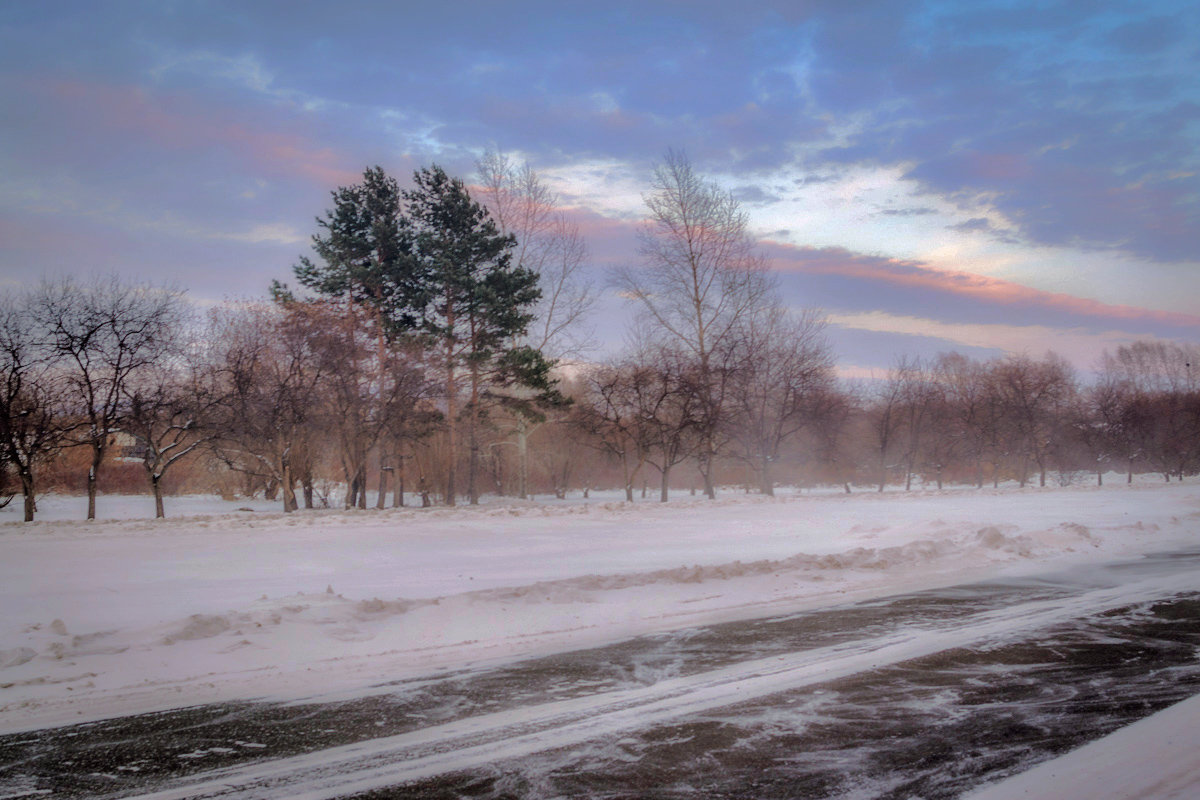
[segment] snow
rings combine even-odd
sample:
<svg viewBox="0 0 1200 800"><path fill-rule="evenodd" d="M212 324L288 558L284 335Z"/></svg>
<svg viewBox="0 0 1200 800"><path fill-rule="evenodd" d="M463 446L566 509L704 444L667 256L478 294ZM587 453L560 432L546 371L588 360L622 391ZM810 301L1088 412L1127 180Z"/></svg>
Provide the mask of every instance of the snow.
<svg viewBox="0 0 1200 800"><path fill-rule="evenodd" d="M1110 486L901 493L792 493L773 499L728 492L715 502L687 496L667 504L623 502L611 495L542 502L494 500L478 507L280 513L270 504L169 497L167 520L146 519L153 502L146 497L101 497L97 522L81 522L80 498L46 498L37 523L0 522L0 733L217 701L254 698L289 700L361 696L383 683L447 668L494 663L615 641L637 634L815 608L924 588L1195 545L1200 525L1200 485L1147 483L1130 486ZM1195 769L1197 761L1180 756L1178 770ZM13 507L0 511L0 520L19 520Z"/></svg>

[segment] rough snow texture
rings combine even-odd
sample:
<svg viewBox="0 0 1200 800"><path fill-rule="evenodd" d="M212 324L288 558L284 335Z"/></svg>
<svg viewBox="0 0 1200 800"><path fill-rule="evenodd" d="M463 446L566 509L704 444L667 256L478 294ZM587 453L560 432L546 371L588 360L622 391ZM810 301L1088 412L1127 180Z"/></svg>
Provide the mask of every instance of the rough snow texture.
<svg viewBox="0 0 1200 800"><path fill-rule="evenodd" d="M589 646L647 632L805 609L940 585L1196 544L1200 530L1200 485L1144 485L1130 487L795 495L771 499L730 493L715 502L688 498L665 505L600 498L540 503L498 500L480 507L296 513L233 511L214 500L188 499L187 510L218 513L159 521L135 518L145 498L102 498L100 510L119 519L90 523L61 520L68 513L45 501L47 522L0 524L0 731L12 731L213 701L257 697L294 699L364 694L374 685L435 670Z"/></svg>

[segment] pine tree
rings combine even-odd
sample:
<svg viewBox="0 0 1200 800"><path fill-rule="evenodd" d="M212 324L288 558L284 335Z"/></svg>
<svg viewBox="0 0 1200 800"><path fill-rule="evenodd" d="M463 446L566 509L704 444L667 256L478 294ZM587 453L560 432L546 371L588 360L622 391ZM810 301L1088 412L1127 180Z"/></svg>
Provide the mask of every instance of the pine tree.
<svg viewBox="0 0 1200 800"><path fill-rule="evenodd" d="M414 189L405 191L378 166L365 171L362 183L332 191L334 206L316 221L323 231L312 239L319 262L303 257L293 269L299 283L323 298L346 301L349 310L366 309L376 325L381 364L385 344L419 341L442 372L450 455L446 487L446 503L455 504L460 411L466 425L470 450L468 490L473 503L478 497L479 430L487 400L530 406L561 402L550 374L551 365L536 348L516 345L533 319L532 310L541 295L536 272L514 262L515 237L501 233L486 208L473 200L462 181L449 177L441 167L433 166L414 173ZM295 302L289 287L276 281L271 292L279 303ZM460 409L460 396L467 394L465 408Z"/></svg>
<svg viewBox="0 0 1200 800"><path fill-rule="evenodd" d="M405 301L411 294L411 232L402 207L402 194L396 181L377 166L365 170L361 184L339 188L331 193L335 206L316 222L327 233L312 236L313 248L323 263L316 263L304 256L294 268L294 273L301 284L322 297L345 300L351 305L368 307L382 328L393 334L413 326L413 317L404 315ZM273 289L276 299L287 299L291 296L285 285L276 283Z"/></svg>
<svg viewBox="0 0 1200 800"><path fill-rule="evenodd" d="M469 452L468 493L472 503L478 500L479 428L488 388L521 384L547 399L556 399L546 360L535 349L513 346L514 340L525 332L533 317L531 309L540 297L537 273L513 262L514 236L501 234L485 208L471 198L462 181L451 178L436 165L414 174L415 189L404 193L413 234L414 279L407 307L420 313L419 329L429 340L443 370L451 463L448 468L446 502L454 505L457 488L453 454L457 452L460 381L467 381L467 402L463 413L467 427Z"/></svg>

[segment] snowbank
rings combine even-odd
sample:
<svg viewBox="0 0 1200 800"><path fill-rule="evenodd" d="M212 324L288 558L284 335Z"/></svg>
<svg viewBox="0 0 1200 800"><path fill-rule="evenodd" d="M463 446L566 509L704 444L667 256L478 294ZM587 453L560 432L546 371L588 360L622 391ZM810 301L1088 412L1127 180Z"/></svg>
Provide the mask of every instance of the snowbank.
<svg viewBox="0 0 1200 800"><path fill-rule="evenodd" d="M1193 542L1200 523L1200 485L799 496L772 499L735 494L720 499L628 504L604 497L564 503L498 502L474 508L305 513L231 512L167 520L59 521L0 525L0 730L10 731L220 700L259 697L284 699L366 693L376 684L451 666L504 660L598 644L642 633L810 608L1070 562L1103 560ZM120 508L119 498L104 498L108 508Z"/></svg>

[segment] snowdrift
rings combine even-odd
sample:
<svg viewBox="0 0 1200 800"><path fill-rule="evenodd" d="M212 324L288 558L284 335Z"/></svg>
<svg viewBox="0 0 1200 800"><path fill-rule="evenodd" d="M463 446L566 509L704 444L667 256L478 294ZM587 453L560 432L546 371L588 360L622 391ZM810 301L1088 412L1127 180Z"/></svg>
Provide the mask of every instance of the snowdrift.
<svg viewBox="0 0 1200 800"><path fill-rule="evenodd" d="M721 499L629 504L612 500L494 503L480 507L308 513L230 512L167 520L59 521L0 525L0 730L12 731L222 700L266 698L291 700L365 694L386 682L442 669L485 664L614 641L631 635L837 604L916 589L1195 544L1200 533L1200 485L788 496L776 499L731 495ZM120 516L129 498L103 498Z"/></svg>

